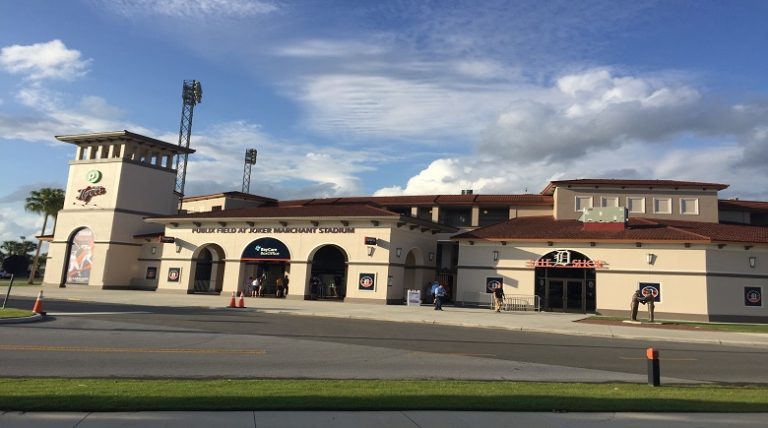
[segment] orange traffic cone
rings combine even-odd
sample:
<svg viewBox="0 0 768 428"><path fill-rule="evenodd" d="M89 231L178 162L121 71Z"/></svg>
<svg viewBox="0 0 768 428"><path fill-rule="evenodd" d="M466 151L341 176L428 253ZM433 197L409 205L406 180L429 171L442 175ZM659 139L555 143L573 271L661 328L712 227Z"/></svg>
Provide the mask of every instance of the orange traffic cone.
<svg viewBox="0 0 768 428"><path fill-rule="evenodd" d="M35 302L32 309L33 312L43 315L45 315L45 312L43 312L43 307L42 303L43 299L43 292L39 290L39 293Z"/></svg>
<svg viewBox="0 0 768 428"><path fill-rule="evenodd" d="M244 293L241 293L239 299L237 307L240 308L245 308L245 306Z"/></svg>
<svg viewBox="0 0 768 428"><path fill-rule="evenodd" d="M235 292L232 292L230 303L228 307L233 308L237 307L236 306L236 303Z"/></svg>

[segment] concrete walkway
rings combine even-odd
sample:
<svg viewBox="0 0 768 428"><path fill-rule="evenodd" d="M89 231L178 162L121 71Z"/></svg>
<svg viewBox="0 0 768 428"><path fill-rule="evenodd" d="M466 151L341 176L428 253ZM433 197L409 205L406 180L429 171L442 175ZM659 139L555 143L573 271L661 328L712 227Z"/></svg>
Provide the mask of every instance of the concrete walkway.
<svg viewBox="0 0 768 428"><path fill-rule="evenodd" d="M200 307L217 309L311 316L377 320L394 322L438 324L482 328L493 328L533 332L598 337L608 337L649 341L664 341L730 345L767 348L768 344L768 334L663 329L629 325L623 326L581 323L573 322L586 317L582 314L545 313L539 312L505 312L499 313L483 308L445 307L445 311L434 311L431 306L405 306L317 301L309 301L290 298L286 299L268 298L245 298L246 309L228 309L231 295L194 295L165 292L114 290L104 290L85 287L71 287L65 288L43 287L44 298L165 307ZM35 297L42 288L24 286L12 289L11 300L15 296Z"/></svg>
<svg viewBox="0 0 768 428"><path fill-rule="evenodd" d="M524 412L464 412L404 411L368 412L134 412L92 413L36 412L28 413L12 412L0 413L0 426L19 428L27 427L44 428L70 427L75 428L148 427L188 428L217 426L224 427L280 428L292 427L384 428L542 427L563 428L611 427L628 428L649 427L680 428L706 428L725 427L756 428L765 426L766 414L656 413L550 413Z"/></svg>

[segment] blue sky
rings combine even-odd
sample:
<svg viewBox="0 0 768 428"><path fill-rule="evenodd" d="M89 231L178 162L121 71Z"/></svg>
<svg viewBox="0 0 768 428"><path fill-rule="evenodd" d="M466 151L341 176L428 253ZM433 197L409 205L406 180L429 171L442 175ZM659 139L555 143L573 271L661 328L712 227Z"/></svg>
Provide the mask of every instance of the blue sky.
<svg viewBox="0 0 768 428"><path fill-rule="evenodd" d="M191 195L240 190L244 150L255 147L260 155L252 173L251 192L282 199L344 195L457 194L464 188L480 193L537 193L552 179L597 178L679 179L731 184L720 196L768 200L768 58L768 1L492 1L468 1L112 0L24 1L0 0L0 145L5 149L0 176L0 241L38 234L43 220L23 211L24 199L34 188L64 187L73 146L55 141L53 135L128 130L177 143L183 79L201 80L204 99L195 109L192 146L198 152L189 159L186 192Z"/></svg>

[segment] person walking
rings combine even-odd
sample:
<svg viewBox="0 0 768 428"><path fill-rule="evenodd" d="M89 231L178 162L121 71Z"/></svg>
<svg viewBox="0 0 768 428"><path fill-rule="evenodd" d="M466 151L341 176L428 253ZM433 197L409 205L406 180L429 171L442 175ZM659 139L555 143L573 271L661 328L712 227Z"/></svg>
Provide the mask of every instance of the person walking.
<svg viewBox="0 0 768 428"><path fill-rule="evenodd" d="M283 278L283 285L284 289L283 293L283 297L287 297L289 288L289 278L288 274L285 274Z"/></svg>
<svg viewBox="0 0 768 428"><path fill-rule="evenodd" d="M442 311L443 309L442 308L443 300L447 294L446 290L442 284L439 284L435 291L434 308L434 310L438 310Z"/></svg>
<svg viewBox="0 0 768 428"><path fill-rule="evenodd" d="M497 284L496 288L493 290L495 306L495 312L500 312L503 306L504 300L504 294L503 287L501 284Z"/></svg>
<svg viewBox="0 0 768 428"><path fill-rule="evenodd" d="M258 277L251 277L252 296L256 298L259 294L259 292L260 282Z"/></svg>

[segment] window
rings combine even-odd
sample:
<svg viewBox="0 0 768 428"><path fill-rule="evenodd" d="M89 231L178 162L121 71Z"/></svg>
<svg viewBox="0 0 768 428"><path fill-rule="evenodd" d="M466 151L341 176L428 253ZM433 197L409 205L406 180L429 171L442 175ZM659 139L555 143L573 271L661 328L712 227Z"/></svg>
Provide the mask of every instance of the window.
<svg viewBox="0 0 768 428"><path fill-rule="evenodd" d="M439 212L440 222L456 227L470 226L472 215L471 208L441 208Z"/></svg>
<svg viewBox="0 0 768 428"><path fill-rule="evenodd" d="M580 212L584 210L584 209L591 208L593 207L592 202L592 197L590 196L576 196L575 199L575 211Z"/></svg>
<svg viewBox="0 0 768 428"><path fill-rule="evenodd" d="M630 213L645 213L645 197L627 197L626 207Z"/></svg>
<svg viewBox="0 0 768 428"><path fill-rule="evenodd" d="M654 198L654 214L672 214L672 206L670 198Z"/></svg>
<svg viewBox="0 0 768 428"><path fill-rule="evenodd" d="M698 215L699 213L698 198L680 198L680 214L685 215Z"/></svg>
<svg viewBox="0 0 768 428"><path fill-rule="evenodd" d="M615 196L613 197L601 197L601 207L618 207L619 205L619 198Z"/></svg>
<svg viewBox="0 0 768 428"><path fill-rule="evenodd" d="M479 226L484 226L503 222L509 220L509 208L481 208L479 215Z"/></svg>

